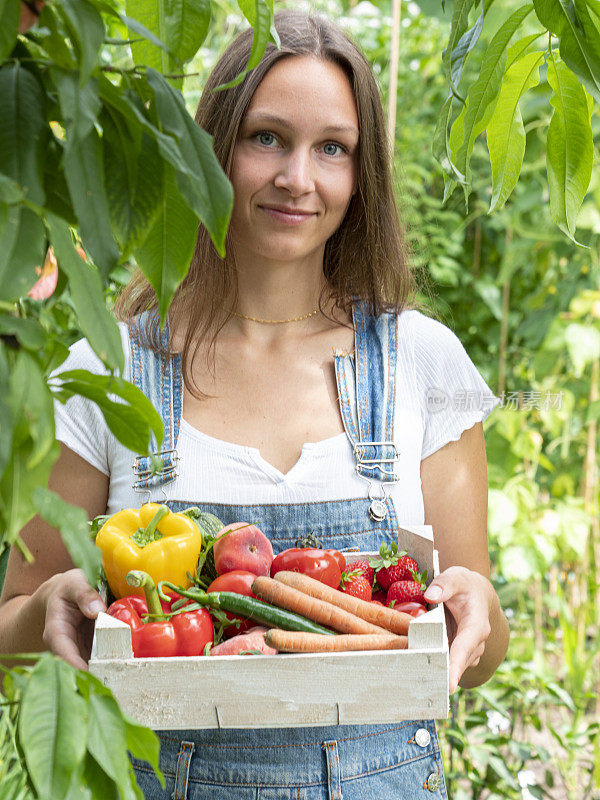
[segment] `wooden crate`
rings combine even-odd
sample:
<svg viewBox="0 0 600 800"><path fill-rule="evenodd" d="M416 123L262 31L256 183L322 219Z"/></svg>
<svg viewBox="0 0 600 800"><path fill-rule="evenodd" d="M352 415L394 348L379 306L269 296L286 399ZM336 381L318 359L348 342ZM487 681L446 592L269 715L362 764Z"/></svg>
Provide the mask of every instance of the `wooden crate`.
<svg viewBox="0 0 600 800"><path fill-rule="evenodd" d="M447 718L449 708L448 685L448 644L443 609L441 605L410 622L408 650L274 655L157 658L133 659L130 626L105 614L99 614L96 624L89 670L111 688L123 711L146 726L157 729L241 728L307 726L396 722L405 719ZM398 544L417 560L421 569L428 571L429 580L440 571L430 526L408 526L399 530ZM349 563L371 553L346 553Z"/></svg>

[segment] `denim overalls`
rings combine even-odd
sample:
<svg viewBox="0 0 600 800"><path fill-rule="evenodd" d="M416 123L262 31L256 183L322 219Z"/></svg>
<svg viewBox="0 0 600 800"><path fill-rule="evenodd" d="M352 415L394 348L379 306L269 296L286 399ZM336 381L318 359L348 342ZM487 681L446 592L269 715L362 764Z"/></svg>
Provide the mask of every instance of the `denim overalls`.
<svg viewBox="0 0 600 800"><path fill-rule="evenodd" d="M434 722L421 720L381 725L351 725L255 729L207 729L158 732L161 742L160 765L167 779L164 791L146 763L133 759L135 773L146 800L340 800L385 800L447 798L440 751ZM396 511L383 487L394 478L393 466L398 454L394 442L394 388L397 328L395 315L369 316L362 304L354 305L355 353L334 355L340 406L345 430L353 446L358 474L365 478L365 495L356 499L294 504L236 505L197 503L197 497L184 497L166 502L174 512L194 504L217 515L226 525L240 520L260 520L260 527L271 540L275 553L294 545L295 540L313 531L325 548L378 550L382 541L395 541ZM151 400L164 419L165 438L160 456L164 466L158 475L152 475L148 457L137 457L134 469L136 490L145 491L173 480L177 469L176 445L182 408L183 388L179 355L166 360L131 340L133 381ZM402 675L395 686L390 686L390 702L402 703Z"/></svg>

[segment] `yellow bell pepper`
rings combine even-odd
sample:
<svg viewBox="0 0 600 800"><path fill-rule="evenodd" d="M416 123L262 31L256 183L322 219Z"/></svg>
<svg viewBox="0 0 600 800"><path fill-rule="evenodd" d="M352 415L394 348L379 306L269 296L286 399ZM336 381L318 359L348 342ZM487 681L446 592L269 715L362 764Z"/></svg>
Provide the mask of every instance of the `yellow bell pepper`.
<svg viewBox="0 0 600 800"><path fill-rule="evenodd" d="M114 514L103 525L96 536L96 543L102 552L102 560L107 580L112 592L117 599L134 594L143 594L143 589L135 590L126 582L127 573L132 570L142 570L150 575L156 585L161 580L166 580L186 588L191 585L187 572L194 573L202 543L202 535L195 522L183 513L174 513L165 505L149 503L138 509L125 509Z"/></svg>

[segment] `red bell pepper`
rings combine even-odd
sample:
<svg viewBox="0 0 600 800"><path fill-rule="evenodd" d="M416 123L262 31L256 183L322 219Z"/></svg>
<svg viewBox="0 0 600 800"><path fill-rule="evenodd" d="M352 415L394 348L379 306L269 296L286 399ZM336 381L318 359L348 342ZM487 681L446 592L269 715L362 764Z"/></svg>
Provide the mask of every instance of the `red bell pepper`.
<svg viewBox="0 0 600 800"><path fill-rule="evenodd" d="M130 585L144 588L145 597L135 596L127 596L112 603L107 613L129 625L132 630L132 643L134 658L153 657L194 656L203 655L206 645L213 642L214 634L212 619L207 609L195 606L193 610L186 611L185 607L173 613L171 605L180 598L176 596L169 602L162 601L150 576L142 571L134 570L127 574L127 581ZM149 615L148 622L143 619L144 615Z"/></svg>

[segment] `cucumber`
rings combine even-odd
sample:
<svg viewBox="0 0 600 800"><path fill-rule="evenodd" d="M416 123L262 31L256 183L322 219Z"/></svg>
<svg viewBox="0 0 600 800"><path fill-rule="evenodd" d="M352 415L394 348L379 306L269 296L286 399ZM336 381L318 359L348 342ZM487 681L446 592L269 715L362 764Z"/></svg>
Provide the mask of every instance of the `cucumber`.
<svg viewBox="0 0 600 800"><path fill-rule="evenodd" d="M164 581L160 585L171 589L181 595L190 598L202 606L227 611L269 626L287 630L300 631L330 635L337 635L337 633L295 613L247 596L231 592L202 592L192 589L185 591L171 583Z"/></svg>

